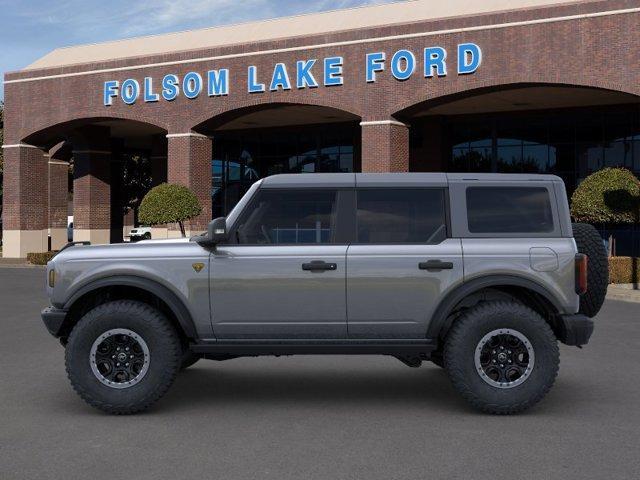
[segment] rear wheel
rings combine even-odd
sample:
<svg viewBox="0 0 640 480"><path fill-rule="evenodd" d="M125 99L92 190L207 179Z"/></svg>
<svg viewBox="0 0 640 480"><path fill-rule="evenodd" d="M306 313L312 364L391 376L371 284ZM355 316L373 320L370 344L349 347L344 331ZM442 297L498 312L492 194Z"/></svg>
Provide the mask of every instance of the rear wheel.
<svg viewBox="0 0 640 480"><path fill-rule="evenodd" d="M161 312L144 303L128 300L120 300L99 305L85 314L73 328L66 346L66 363L67 373L74 390L91 406L112 414L131 414L147 409L165 394L173 382L179 369L182 352L178 335L173 326Z"/></svg>
<svg viewBox="0 0 640 480"><path fill-rule="evenodd" d="M609 280L608 257L601 237L598 232L592 225L580 223L573 223L572 228L574 237L579 252L588 255L587 272L587 291L580 298L580 307L579 312L589 317L595 317L600 310L605 300Z"/></svg>
<svg viewBox="0 0 640 480"><path fill-rule="evenodd" d="M540 315L521 303L500 301L479 304L465 312L455 323L447 336L444 353L444 365L454 387L472 406L485 412L496 414L512 414L526 410L542 399L554 383L559 367L559 351L556 339L550 327Z"/></svg>

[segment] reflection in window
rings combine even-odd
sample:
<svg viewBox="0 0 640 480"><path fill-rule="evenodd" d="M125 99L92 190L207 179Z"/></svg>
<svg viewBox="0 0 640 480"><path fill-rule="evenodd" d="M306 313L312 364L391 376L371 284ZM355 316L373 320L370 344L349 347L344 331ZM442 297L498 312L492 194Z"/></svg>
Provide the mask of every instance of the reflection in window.
<svg viewBox="0 0 640 480"><path fill-rule="evenodd" d="M355 146L360 134L358 124L346 124L270 129L258 129L220 132L214 139L214 159L212 165L212 208L214 217L227 215L255 180L272 175L285 173L354 172Z"/></svg>
<svg viewBox="0 0 640 480"><path fill-rule="evenodd" d="M336 198L338 193L334 190L286 190L288 191L262 189L239 222L235 240L241 244L314 244L333 243L335 234Z"/></svg>
<svg viewBox="0 0 640 480"><path fill-rule="evenodd" d="M452 163L450 171L461 172L491 172L491 161L492 155L491 140L488 141L488 146L486 140L482 141L470 142L456 145L453 149Z"/></svg>
<svg viewBox="0 0 640 480"><path fill-rule="evenodd" d="M511 233L548 233L553 231L554 226L549 195L547 188L535 187L526 188L522 187L469 187L466 191L468 223L469 232L490 234Z"/></svg>
<svg viewBox="0 0 640 480"><path fill-rule="evenodd" d="M365 189L357 191L357 243L385 244L398 243L438 243L446 238L446 228L444 194L443 189Z"/></svg>
<svg viewBox="0 0 640 480"><path fill-rule="evenodd" d="M633 170L636 174L640 174L640 106L596 107L589 109L569 109L562 111L543 111L527 113L484 115L478 121L468 116L445 124L451 141L451 154L448 171L527 173L552 173L562 177L570 194L580 181L590 174L605 167L625 167Z"/></svg>
<svg viewBox="0 0 640 480"><path fill-rule="evenodd" d="M505 173L552 173L555 169L555 155L551 155L549 145L537 143L520 139L508 138L499 138L497 141L497 171Z"/></svg>

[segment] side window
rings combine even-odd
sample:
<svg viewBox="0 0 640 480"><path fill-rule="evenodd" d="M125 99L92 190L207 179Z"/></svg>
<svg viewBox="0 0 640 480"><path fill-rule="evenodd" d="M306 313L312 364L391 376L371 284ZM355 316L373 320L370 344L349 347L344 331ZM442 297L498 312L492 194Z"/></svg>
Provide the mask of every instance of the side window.
<svg viewBox="0 0 640 480"><path fill-rule="evenodd" d="M553 232L554 225L550 199L548 190L543 187L495 187L470 187L466 189L466 197L469 233L546 233Z"/></svg>
<svg viewBox="0 0 640 480"><path fill-rule="evenodd" d="M446 238L446 221L444 193L444 189L397 189L384 188L380 189L365 189L357 191L357 242L373 244L421 243L439 243Z"/></svg>
<svg viewBox="0 0 640 480"><path fill-rule="evenodd" d="M335 229L337 191L326 189L287 190L263 189L258 192L257 196L247 208L240 219L236 231L236 241L240 244L263 244L267 245L288 244L322 244L335 243Z"/></svg>

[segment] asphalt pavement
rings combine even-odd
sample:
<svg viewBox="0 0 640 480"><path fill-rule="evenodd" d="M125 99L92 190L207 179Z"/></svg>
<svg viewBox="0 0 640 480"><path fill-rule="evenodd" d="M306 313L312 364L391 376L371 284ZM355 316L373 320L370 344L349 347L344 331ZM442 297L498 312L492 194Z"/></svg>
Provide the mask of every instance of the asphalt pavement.
<svg viewBox="0 0 640 480"><path fill-rule="evenodd" d="M325 356L237 359L224 362L202 361L180 375L169 393L148 413L126 417L108 416L85 405L72 391L64 371L62 346L47 333L38 315L46 304L43 269L0 268L0 479L222 479L296 479L469 479L514 480L537 479L640 479L640 304L608 300L598 318L592 342L582 350L561 346L561 370L553 390L537 407L519 416L499 417L476 413L453 391L443 370L429 364L414 370L389 357Z"/></svg>

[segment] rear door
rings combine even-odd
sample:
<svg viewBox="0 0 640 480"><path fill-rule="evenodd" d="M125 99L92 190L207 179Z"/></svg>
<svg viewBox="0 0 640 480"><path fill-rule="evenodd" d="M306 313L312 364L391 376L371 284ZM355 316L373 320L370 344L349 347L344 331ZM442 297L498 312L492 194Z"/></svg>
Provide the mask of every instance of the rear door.
<svg viewBox="0 0 640 480"><path fill-rule="evenodd" d="M366 187L366 182L359 181L357 191L356 242L350 245L347 254L347 293L348 333L350 338L424 338L430 318L444 292L454 284L462 282L463 274L461 240L449 238L446 182L431 186Z"/></svg>

